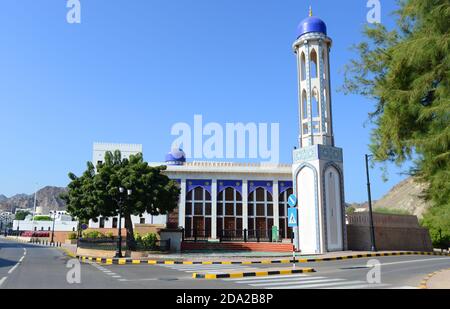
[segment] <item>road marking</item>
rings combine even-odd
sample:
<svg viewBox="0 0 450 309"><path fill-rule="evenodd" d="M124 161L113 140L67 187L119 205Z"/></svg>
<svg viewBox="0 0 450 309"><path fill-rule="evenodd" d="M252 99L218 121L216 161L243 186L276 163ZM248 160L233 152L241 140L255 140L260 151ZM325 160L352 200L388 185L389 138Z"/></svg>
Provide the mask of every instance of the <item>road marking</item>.
<svg viewBox="0 0 450 309"><path fill-rule="evenodd" d="M15 266L11 268L8 272L8 274L11 274L20 264L20 263L19 261L16 265L15 263Z"/></svg>
<svg viewBox="0 0 450 309"><path fill-rule="evenodd" d="M443 260L449 260L450 262L450 257L445 257L447 258L435 258L425 259L415 260L403 261L386 263L382 263L380 264L381 266L390 265L403 264L407 263L424 262L428 261L428 262L432 261ZM367 267L367 265L359 265L357 266L353 266L356 267Z"/></svg>
<svg viewBox="0 0 450 309"><path fill-rule="evenodd" d="M345 279L330 279L326 278L328 279L318 280L313 280L315 279L309 280L299 280L288 282L265 283L254 284L250 284L250 286L258 287L271 286L279 286L292 285L301 284L299 285L306 284L312 284L323 283L332 282L345 281Z"/></svg>
<svg viewBox="0 0 450 309"><path fill-rule="evenodd" d="M6 281L7 277L2 277L4 278L0 279L0 286L1 288L2 284Z"/></svg>
<svg viewBox="0 0 450 309"><path fill-rule="evenodd" d="M306 277L292 277L291 279L291 276L282 276L286 278L272 279L269 280L265 279L252 280L244 281L237 281L237 283L241 283L248 284L254 283L273 282L282 282L286 281L303 280L317 280L327 278L325 277L310 277L312 276ZM255 279L253 278L242 278L245 279Z"/></svg>
<svg viewBox="0 0 450 309"><path fill-rule="evenodd" d="M311 277L304 274L295 274L293 275L289 275L289 278L300 277ZM286 275L273 275L275 276L270 276L270 279L282 278L286 278ZM239 278L238 281L240 282L246 280L251 280L251 281L255 280L255 277L250 277L248 278ZM236 281L236 279L234 278L229 278L225 279L222 280L226 281ZM241 283L245 283L247 282L243 282ZM259 279L262 280L264 279ZM322 276L321 278L323 278Z"/></svg>
<svg viewBox="0 0 450 309"><path fill-rule="evenodd" d="M194 265L172 264L161 264L157 266L185 272L190 273L200 273L219 274L225 272L232 272L253 271L260 271L260 269L253 267L238 265L219 264L203 265Z"/></svg>
<svg viewBox="0 0 450 309"><path fill-rule="evenodd" d="M330 278L320 277L308 277L310 278L298 279L300 278L294 279L284 280L280 279L274 280L262 280L258 282L246 282L244 283L249 284L252 286L268 286L272 284L276 285L289 284L299 283L303 282L307 282L316 281L314 282L330 281Z"/></svg>
<svg viewBox="0 0 450 309"><path fill-rule="evenodd" d="M342 288L349 289L362 289L379 288L389 286L389 284L367 284L363 285L359 284L360 285L353 285L342 287L327 287L323 289L344 289Z"/></svg>
<svg viewBox="0 0 450 309"><path fill-rule="evenodd" d="M287 286L269 287L269 289L302 289L317 288L333 286L340 285L348 285L352 284L353 285L358 283L362 283L362 281L348 281L344 282L340 281L340 282L325 283L317 284L304 284L289 286ZM342 280L344 279L339 279Z"/></svg>

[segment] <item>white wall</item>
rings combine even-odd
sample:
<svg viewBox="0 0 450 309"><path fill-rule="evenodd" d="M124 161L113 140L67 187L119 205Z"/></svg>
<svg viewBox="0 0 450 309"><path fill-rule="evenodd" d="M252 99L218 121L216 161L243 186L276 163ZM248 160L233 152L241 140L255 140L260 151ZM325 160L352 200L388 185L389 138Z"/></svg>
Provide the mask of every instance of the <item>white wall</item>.
<svg viewBox="0 0 450 309"><path fill-rule="evenodd" d="M145 219L145 223L143 224L166 224L167 220L167 216L165 215L156 216L152 216L149 214L145 213L141 218ZM105 228L113 228L113 217L110 217L105 220L104 227ZM89 221L89 228L100 228L100 218L99 218L97 223L92 220ZM141 217L138 216L133 216L131 217L133 224L133 225L138 224L140 224L140 221ZM122 219L122 226L124 229L125 225L125 222L123 218Z"/></svg>
<svg viewBox="0 0 450 309"><path fill-rule="evenodd" d="M22 221L14 220L13 223L13 230L17 230L18 226L20 231L52 231L53 227L53 221L28 221L20 220ZM55 231L77 231L78 222L76 221L55 221Z"/></svg>

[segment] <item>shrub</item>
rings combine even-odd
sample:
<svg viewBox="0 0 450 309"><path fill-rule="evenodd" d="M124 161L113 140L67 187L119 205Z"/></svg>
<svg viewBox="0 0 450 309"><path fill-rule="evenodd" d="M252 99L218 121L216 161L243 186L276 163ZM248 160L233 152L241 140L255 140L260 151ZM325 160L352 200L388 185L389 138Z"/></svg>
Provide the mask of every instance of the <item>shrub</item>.
<svg viewBox="0 0 450 309"><path fill-rule="evenodd" d="M153 233L149 233L143 236L137 233L135 233L135 240L138 248L142 250L154 250L156 247L157 239L157 235Z"/></svg>
<svg viewBox="0 0 450 309"><path fill-rule="evenodd" d="M71 233L68 235L68 239L70 240L74 240L77 239L77 233Z"/></svg>
<svg viewBox="0 0 450 309"><path fill-rule="evenodd" d="M151 249L155 248L157 240L157 235L153 233L149 233L142 237L142 241L145 248L150 249Z"/></svg>
<svg viewBox="0 0 450 309"><path fill-rule="evenodd" d="M101 238L105 238L106 236L106 235L98 231L88 231L83 233L83 238L92 239Z"/></svg>
<svg viewBox="0 0 450 309"><path fill-rule="evenodd" d="M35 221L53 221L53 219L49 216L36 216L32 219Z"/></svg>

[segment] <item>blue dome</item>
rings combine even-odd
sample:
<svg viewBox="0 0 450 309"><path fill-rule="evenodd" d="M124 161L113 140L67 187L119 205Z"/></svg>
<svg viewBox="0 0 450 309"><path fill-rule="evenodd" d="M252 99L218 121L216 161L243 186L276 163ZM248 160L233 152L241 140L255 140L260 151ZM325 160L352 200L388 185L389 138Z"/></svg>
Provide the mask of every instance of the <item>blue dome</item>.
<svg viewBox="0 0 450 309"><path fill-rule="evenodd" d="M172 149L165 157L165 162L169 165L181 165L186 162L186 157L184 152L180 149Z"/></svg>
<svg viewBox="0 0 450 309"><path fill-rule="evenodd" d="M299 25L297 31L297 37L299 37L305 34L313 32L318 32L327 35L327 27L324 21L317 17L311 16L302 21Z"/></svg>

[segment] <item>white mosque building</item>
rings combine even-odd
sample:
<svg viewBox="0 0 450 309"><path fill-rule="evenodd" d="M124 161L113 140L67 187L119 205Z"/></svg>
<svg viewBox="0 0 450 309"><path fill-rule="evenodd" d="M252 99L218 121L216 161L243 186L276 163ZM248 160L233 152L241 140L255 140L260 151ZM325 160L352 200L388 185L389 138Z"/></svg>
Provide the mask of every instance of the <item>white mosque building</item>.
<svg viewBox="0 0 450 309"><path fill-rule="evenodd" d="M344 182L343 177L343 150L334 146L330 73L330 49L333 41L327 36L327 28L325 22L311 15L300 23L297 37L293 45L298 64L299 116L299 147L294 152L292 164L279 165L223 162L188 162L182 150L174 150L167 154L164 162L150 163L155 166L167 164L166 174L180 184L181 191L178 208L171 215L154 218L147 216L133 218L134 223L166 223L168 227L183 227L185 239L198 238L208 242L218 242L222 240L243 241L266 241L293 242L295 247L305 254L319 254L331 251L340 251L346 249ZM103 150L97 143L94 150L94 163L101 161L104 150L120 149L128 154L142 152L140 145L109 145ZM299 227L293 231L288 226L288 196L296 194L299 202L297 206ZM279 235L273 235L274 226ZM98 227L95 223L91 222L91 227Z"/></svg>

